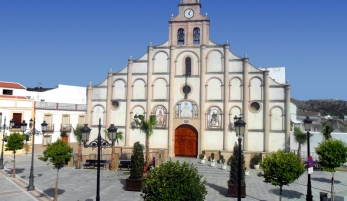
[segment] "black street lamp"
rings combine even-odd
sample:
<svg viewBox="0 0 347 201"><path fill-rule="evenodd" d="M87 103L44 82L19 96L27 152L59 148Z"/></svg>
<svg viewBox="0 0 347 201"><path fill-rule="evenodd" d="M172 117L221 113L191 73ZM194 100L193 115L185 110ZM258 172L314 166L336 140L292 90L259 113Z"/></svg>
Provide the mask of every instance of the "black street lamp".
<svg viewBox="0 0 347 201"><path fill-rule="evenodd" d="M4 169L3 157L4 153L3 154L4 148L4 139L3 141L5 134L5 130L10 128L14 126L15 122L13 119L10 122L10 127L7 127L6 122L6 116L4 119L4 123L2 127L0 124L0 129L3 129L2 144L2 148L0 162L0 169ZM1 122L1 118L0 120Z"/></svg>
<svg viewBox="0 0 347 201"><path fill-rule="evenodd" d="M34 151L35 143L34 145L35 135L39 135L41 133L38 131L36 131L35 126L35 117L33 121L31 118L29 122L29 126L30 130L32 128L31 132L27 132L26 135L32 135L32 153L31 164L29 180L29 186L27 187L28 191L32 191L35 190L34 181L34 166L33 168L34 162ZM21 131L24 133L27 129L27 124L24 119L23 122L21 124ZM42 133L44 133L47 129L47 123L44 121L41 125L42 129Z"/></svg>
<svg viewBox="0 0 347 201"><path fill-rule="evenodd" d="M241 146L243 135L244 137L245 127L246 123L242 120L242 117L238 117L238 118L235 116L234 120L235 120L235 124L234 122L236 135L238 138L238 142L239 144L238 149L239 147L238 163L238 201L241 201L241 193L242 169L242 161L241 156L242 158L241 151ZM236 119L238 119L237 122Z"/></svg>
<svg viewBox="0 0 347 201"><path fill-rule="evenodd" d="M97 148L98 148L97 167L97 186L96 193L97 193L96 197L96 201L100 201L100 194L99 196L100 190L100 163L101 147L105 148L109 147L113 147L116 139L117 129L112 123L108 129L108 136L111 141L111 144L107 141L101 137L101 119L99 119L98 132L98 137L88 144L86 144L89 140L90 132L91 130L88 126L88 124L84 124L84 126L81 130L81 140L83 143L85 148L91 147L92 149ZM114 156L113 159L114 161Z"/></svg>
<svg viewBox="0 0 347 201"><path fill-rule="evenodd" d="M305 131L307 131L307 150L308 156L307 167L309 168L310 161L309 161L311 157L310 152L310 135L312 120L307 117L306 118L303 122L304 122ZM312 191L311 186L311 173L308 172L308 176L307 191L306 200L308 201L312 201L313 199Z"/></svg>

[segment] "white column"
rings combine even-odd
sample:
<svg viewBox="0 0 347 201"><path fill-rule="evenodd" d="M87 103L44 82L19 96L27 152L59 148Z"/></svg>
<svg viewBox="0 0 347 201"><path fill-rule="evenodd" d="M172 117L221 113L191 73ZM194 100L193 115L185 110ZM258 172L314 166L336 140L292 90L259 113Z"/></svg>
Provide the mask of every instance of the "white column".
<svg viewBox="0 0 347 201"><path fill-rule="evenodd" d="M264 93L263 112L263 117L264 135L264 150L265 152L269 152L269 135L270 127L269 102L269 72L270 71L266 70L264 71L263 72L263 76L264 86L263 84Z"/></svg>
<svg viewBox="0 0 347 201"><path fill-rule="evenodd" d="M204 134L206 122L205 109L206 93L206 89L205 85L206 85L205 81L206 61L206 47L205 45L201 45L200 50L200 69L201 73L200 78L200 92L201 90L200 97L200 125L199 140L200 140L198 153L201 153L205 146L204 141Z"/></svg>
<svg viewBox="0 0 347 201"><path fill-rule="evenodd" d="M132 91L132 79L133 65L133 61L130 56L130 59L128 60L127 73L127 93L126 112L126 117L125 124L126 122L125 129L125 146L128 147L130 146L131 128L132 117L131 110Z"/></svg>
<svg viewBox="0 0 347 201"><path fill-rule="evenodd" d="M223 141L223 150L228 150L228 144L229 142L228 135L229 127L228 129L230 119L229 118L228 112L229 108L229 97L230 99L229 88L229 64L229 45L227 42L224 46L224 96L223 119L224 124Z"/></svg>
<svg viewBox="0 0 347 201"><path fill-rule="evenodd" d="M173 123L175 110L174 95L174 91L173 89L175 85L175 67L176 51L174 46L171 46L170 49L170 69L169 92L170 90L169 99L169 105L168 112L169 110L168 117L168 142L168 150L169 148L168 154L170 157L174 157L174 133L175 131L173 127Z"/></svg>
<svg viewBox="0 0 347 201"><path fill-rule="evenodd" d="M285 86L285 149L288 153L290 150L290 115L290 86L291 85L287 84Z"/></svg>
<svg viewBox="0 0 347 201"><path fill-rule="evenodd" d="M243 121L246 122L245 128L244 139L243 137L244 147L244 151L248 151L248 141L249 143L248 136L248 113L249 95L249 77L248 73L249 69L249 60L247 57L243 59L243 102L242 107Z"/></svg>

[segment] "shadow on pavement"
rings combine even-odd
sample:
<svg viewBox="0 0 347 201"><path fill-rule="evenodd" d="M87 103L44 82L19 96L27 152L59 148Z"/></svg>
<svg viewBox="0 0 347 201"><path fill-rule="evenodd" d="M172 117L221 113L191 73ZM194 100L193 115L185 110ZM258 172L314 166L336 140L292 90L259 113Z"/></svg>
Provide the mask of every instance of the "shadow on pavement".
<svg viewBox="0 0 347 201"><path fill-rule="evenodd" d="M29 178L29 175L25 176L20 176L20 178L24 179ZM40 177L44 175L42 174L36 174L38 175L34 175L34 179L36 177Z"/></svg>
<svg viewBox="0 0 347 201"><path fill-rule="evenodd" d="M282 188L282 197L284 197L292 199L297 199L301 198L304 194L301 193L293 190L289 190L283 189L283 186ZM280 196L280 188L274 188L276 189L272 189L269 191L276 195L279 196Z"/></svg>
<svg viewBox="0 0 347 201"><path fill-rule="evenodd" d="M120 182L123 186L123 190L126 190L126 179L119 179Z"/></svg>
<svg viewBox="0 0 347 201"><path fill-rule="evenodd" d="M324 178L320 177L321 178L312 178L310 179L316 181L320 182L331 183L331 179ZM334 183L337 184L342 183L338 180L334 180Z"/></svg>
<svg viewBox="0 0 347 201"><path fill-rule="evenodd" d="M55 189L56 188L50 188L43 191L43 192L49 196L52 197L54 197ZM64 193L66 191L62 189L58 189L58 195L60 195Z"/></svg>
<svg viewBox="0 0 347 201"><path fill-rule="evenodd" d="M227 195L227 191L228 191L227 187L223 187L210 183L206 183L206 185L210 187L218 192L220 192L218 193L225 196Z"/></svg>
<svg viewBox="0 0 347 201"><path fill-rule="evenodd" d="M19 174L24 172L25 168L16 168L15 170L15 174ZM8 168L10 169L6 170L7 175L8 174L12 174L13 168Z"/></svg>

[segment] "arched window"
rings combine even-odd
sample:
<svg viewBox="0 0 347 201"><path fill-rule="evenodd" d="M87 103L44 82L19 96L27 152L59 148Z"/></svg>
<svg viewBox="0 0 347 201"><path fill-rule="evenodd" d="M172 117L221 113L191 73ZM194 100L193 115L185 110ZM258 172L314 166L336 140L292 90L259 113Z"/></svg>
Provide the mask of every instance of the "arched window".
<svg viewBox="0 0 347 201"><path fill-rule="evenodd" d="M193 40L194 44L200 44L200 29L198 28L194 28L193 33Z"/></svg>
<svg viewBox="0 0 347 201"><path fill-rule="evenodd" d="M188 56L185 60L185 75L187 76L191 76L191 58L189 57Z"/></svg>
<svg viewBox="0 0 347 201"><path fill-rule="evenodd" d="M184 29L180 28L178 31L177 35L178 41L178 45L184 45L184 41L185 35Z"/></svg>

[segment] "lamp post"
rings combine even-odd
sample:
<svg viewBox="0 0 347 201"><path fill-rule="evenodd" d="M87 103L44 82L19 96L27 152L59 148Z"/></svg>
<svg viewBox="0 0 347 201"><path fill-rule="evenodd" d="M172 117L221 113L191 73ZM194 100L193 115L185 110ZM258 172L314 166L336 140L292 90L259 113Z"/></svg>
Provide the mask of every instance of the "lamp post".
<svg viewBox="0 0 347 201"><path fill-rule="evenodd" d="M242 139L244 135L245 127L246 123L242 120L242 117L238 117L238 118L235 116L234 120L239 119L234 123L235 127L236 136L238 137L238 142L239 144L238 149L239 147L238 160L238 201L241 201L241 197L242 173L242 161L241 156L242 158L241 151L241 147Z"/></svg>
<svg viewBox="0 0 347 201"><path fill-rule="evenodd" d="M7 127L6 122L6 116L4 119L4 123L2 127L0 124L0 129L3 129L2 144L1 158L0 161L0 169L4 169L3 158L4 152L3 154L4 148L4 142L3 138L4 140L5 131L6 129L10 129L9 128L14 126L15 122L13 119L10 122L10 127ZM0 120L1 122L1 118Z"/></svg>
<svg viewBox="0 0 347 201"><path fill-rule="evenodd" d="M308 156L307 167L310 168L309 166L310 162L309 160L312 160L310 154L310 135L312 120L307 117L306 118L303 122L304 122L305 131L307 131L307 150ZM306 199L308 201L312 201L313 199L312 191L311 186L311 173L308 172L307 192Z"/></svg>
<svg viewBox="0 0 347 201"><path fill-rule="evenodd" d="M28 191L32 191L35 190L34 181L34 166L33 168L34 162L34 144L35 134L40 134L40 132L36 132L35 125L35 117L33 121L31 118L29 122L29 126L30 130L32 128L31 132L29 132L25 133L29 136L30 135L32 135L32 153L31 164L29 180L29 186L27 187ZM23 122L21 124L21 131L22 131L24 135L25 130L26 132L27 126L27 124L24 119ZM42 128L42 133L44 133L47 129L47 124L45 121L41 124Z"/></svg>
<svg viewBox="0 0 347 201"><path fill-rule="evenodd" d="M100 201L100 194L99 196L100 188L100 163L101 147L105 148L109 147L113 147L115 140L116 140L117 128L112 123L110 126L107 130L108 130L108 136L111 141L111 144L107 141L101 137L101 119L99 119L98 132L98 137L88 144L86 144L89 140L90 133L91 129L88 126L88 124L84 124L84 126L81 130L81 140L83 143L85 148L91 147L92 149L97 148L98 148L97 167L97 186L96 193L97 193L96 197L96 201Z"/></svg>

